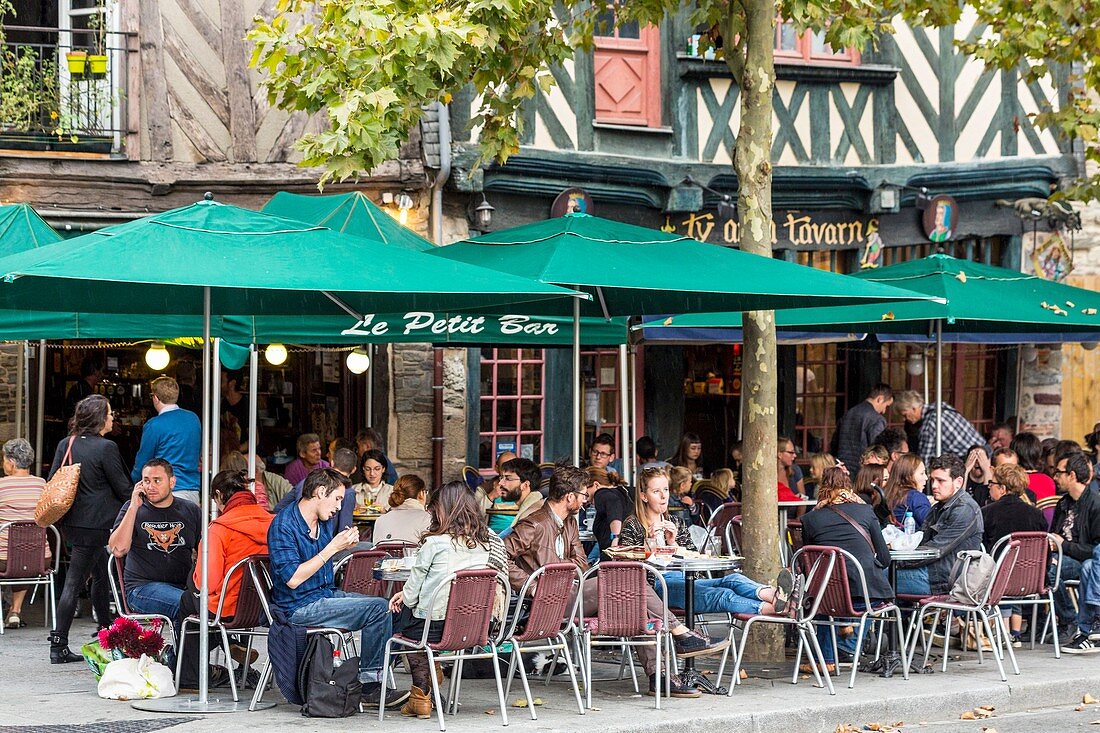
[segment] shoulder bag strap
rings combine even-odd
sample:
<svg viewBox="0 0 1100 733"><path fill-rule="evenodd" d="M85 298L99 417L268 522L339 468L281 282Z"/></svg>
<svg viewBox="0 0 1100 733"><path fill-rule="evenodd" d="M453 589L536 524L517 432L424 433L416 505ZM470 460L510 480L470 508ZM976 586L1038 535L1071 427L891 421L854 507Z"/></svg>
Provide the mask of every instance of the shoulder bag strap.
<svg viewBox="0 0 1100 733"><path fill-rule="evenodd" d="M856 522L848 515L839 510L834 504L826 507L841 517L855 528L867 543L873 554L877 557L877 553L875 549L874 544L867 530Z"/></svg>
<svg viewBox="0 0 1100 733"><path fill-rule="evenodd" d="M71 464L71 456L73 445L75 440L75 436L71 436L66 452L61 463L61 467Z"/></svg>

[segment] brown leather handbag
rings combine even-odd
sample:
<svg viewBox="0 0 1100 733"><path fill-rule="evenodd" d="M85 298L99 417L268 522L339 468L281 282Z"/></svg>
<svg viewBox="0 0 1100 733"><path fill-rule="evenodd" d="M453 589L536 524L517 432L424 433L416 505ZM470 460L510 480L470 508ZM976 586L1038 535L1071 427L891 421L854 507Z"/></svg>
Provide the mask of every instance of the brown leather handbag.
<svg viewBox="0 0 1100 733"><path fill-rule="evenodd" d="M70 437L69 444L60 467L54 475L46 484L35 508L34 519L38 526L47 527L56 523L68 512L74 502L78 486L81 464L72 464L71 459L72 448L76 437Z"/></svg>

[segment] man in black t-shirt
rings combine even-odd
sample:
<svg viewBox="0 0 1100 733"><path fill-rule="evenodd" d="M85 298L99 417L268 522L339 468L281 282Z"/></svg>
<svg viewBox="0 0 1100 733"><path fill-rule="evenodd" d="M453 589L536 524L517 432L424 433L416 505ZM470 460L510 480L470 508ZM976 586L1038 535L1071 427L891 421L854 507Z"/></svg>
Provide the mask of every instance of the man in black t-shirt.
<svg viewBox="0 0 1100 733"><path fill-rule="evenodd" d="M173 619L178 625L183 615L181 609L193 566L193 553L201 536L201 510L194 502L176 499L173 493L175 479L171 465L165 459L153 458L142 467L142 479L134 486L131 500L122 507L109 540L109 548L114 557L125 557L124 581L127 604L133 613L158 614ZM187 603L188 613L195 604Z"/></svg>

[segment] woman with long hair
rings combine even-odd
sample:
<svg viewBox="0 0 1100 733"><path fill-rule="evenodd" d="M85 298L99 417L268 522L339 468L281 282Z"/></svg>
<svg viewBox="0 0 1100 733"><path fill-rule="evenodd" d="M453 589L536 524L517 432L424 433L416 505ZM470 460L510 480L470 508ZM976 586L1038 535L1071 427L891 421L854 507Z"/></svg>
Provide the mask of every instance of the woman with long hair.
<svg viewBox="0 0 1100 733"><path fill-rule="evenodd" d="M695 549L687 525L668 514L669 474L662 468L643 469L639 477L634 514L624 521L620 541L623 546L646 545ZM793 579L789 571L783 569L774 587L759 584L739 573L732 573L721 578L697 580L695 584L695 612L700 613L730 613L771 614L785 612L792 589ZM669 593L669 606L684 607L684 575L682 571L663 573Z"/></svg>
<svg viewBox="0 0 1100 733"><path fill-rule="evenodd" d="M702 449L702 441L698 434L686 431L682 436L677 450L668 461L674 466L681 466L689 469L696 480L707 478L707 473L701 461Z"/></svg>
<svg viewBox="0 0 1100 733"><path fill-rule="evenodd" d="M437 642L441 639L450 590L444 583L452 573L462 570L491 567L499 572L507 573L507 559L502 540L489 530L485 514L463 481L451 481L430 496L427 507L431 520L404 588L393 596L390 602L390 611L399 615L394 624L394 632L413 638L422 636L427 621L434 622L429 634L429 641ZM413 685L408 703L402 708L401 715L430 718L433 708L430 694L432 670L425 654L408 655ZM505 609L494 609L494 615L500 618ZM502 596L497 605L504 605Z"/></svg>
<svg viewBox="0 0 1100 733"><path fill-rule="evenodd" d="M93 394L77 402L68 435L58 444L49 474L51 479L63 464L81 464L79 481L74 503L58 524L66 541L72 546L69 565L49 640L51 664L80 662L84 658L68 648L68 636L79 594L88 579L92 578L91 599L98 627L103 628L113 623L109 607L108 556L105 548L118 513L133 491L129 469L124 465L117 444L103 437L113 429L113 414L106 396Z"/></svg>
<svg viewBox="0 0 1100 733"><path fill-rule="evenodd" d="M811 455L809 469L810 477L814 488L814 492L807 491L808 495L816 493L816 487L820 482L825 469L838 465L837 458L828 453L816 453Z"/></svg>
<svg viewBox="0 0 1100 733"><path fill-rule="evenodd" d="M929 478L924 463L919 456L910 453L899 456L890 472L890 476L885 488L887 506L891 513L891 519L899 526L903 526L906 512L912 512L918 530L923 524L924 520L931 508L931 504L923 490Z"/></svg>
<svg viewBox="0 0 1100 733"><path fill-rule="evenodd" d="M889 524L891 513L886 503L885 494L885 488L890 474L885 465L868 464L861 467L853 484L853 492L867 504L873 508L881 526Z"/></svg>

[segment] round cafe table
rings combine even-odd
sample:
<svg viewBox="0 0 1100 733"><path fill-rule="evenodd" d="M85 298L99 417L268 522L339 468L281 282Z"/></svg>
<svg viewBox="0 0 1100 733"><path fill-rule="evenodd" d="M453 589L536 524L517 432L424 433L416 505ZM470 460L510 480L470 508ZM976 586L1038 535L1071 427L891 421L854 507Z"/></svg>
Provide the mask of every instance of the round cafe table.
<svg viewBox="0 0 1100 733"><path fill-rule="evenodd" d="M684 573L685 581L685 598L684 602L685 626L693 631L695 627L694 594L695 582L701 573L732 570L740 568L743 558L733 556L719 557L706 556L697 558L682 558L674 557L668 565L662 566L656 563L651 563L663 572L680 571ZM725 688L718 687L705 676L695 670L695 658L685 658L683 662L683 668L680 675L683 684L696 687L707 694L724 695L729 691Z"/></svg>

